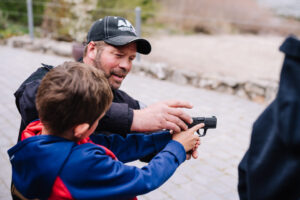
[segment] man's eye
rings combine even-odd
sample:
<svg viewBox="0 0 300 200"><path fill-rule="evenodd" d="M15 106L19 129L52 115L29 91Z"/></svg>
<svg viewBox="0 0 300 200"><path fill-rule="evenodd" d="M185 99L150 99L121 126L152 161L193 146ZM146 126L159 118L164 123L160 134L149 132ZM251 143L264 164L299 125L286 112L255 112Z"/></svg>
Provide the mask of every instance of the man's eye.
<svg viewBox="0 0 300 200"><path fill-rule="evenodd" d="M117 57L122 57L124 55L120 54L116 54Z"/></svg>

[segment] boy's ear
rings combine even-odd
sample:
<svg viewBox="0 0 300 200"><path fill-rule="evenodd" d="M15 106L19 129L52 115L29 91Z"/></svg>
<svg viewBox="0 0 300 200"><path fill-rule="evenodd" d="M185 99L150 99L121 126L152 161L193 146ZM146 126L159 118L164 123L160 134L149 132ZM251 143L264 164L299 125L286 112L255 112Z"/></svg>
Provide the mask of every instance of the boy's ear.
<svg viewBox="0 0 300 200"><path fill-rule="evenodd" d="M81 139L84 135L85 137L85 133L89 130L90 126L88 123L82 123L84 124L80 124L74 127L74 135L75 137Z"/></svg>

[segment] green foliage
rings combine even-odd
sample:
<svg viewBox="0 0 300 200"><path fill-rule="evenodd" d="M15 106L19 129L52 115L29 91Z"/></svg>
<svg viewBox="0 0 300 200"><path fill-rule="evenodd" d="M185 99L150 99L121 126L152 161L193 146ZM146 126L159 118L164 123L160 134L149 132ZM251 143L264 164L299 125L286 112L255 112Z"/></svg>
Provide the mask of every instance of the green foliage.
<svg viewBox="0 0 300 200"><path fill-rule="evenodd" d="M97 8L101 11L93 13L93 17L96 19L101 18L107 15L117 16L121 16L124 17L130 21L133 22L135 21L135 11L134 11L136 7L140 7L142 11L141 13L142 15L141 17L143 22L153 17L153 13L158 9L158 3L155 2L157 1L151 0L129 0L131 1L125 0L98 0L98 3Z"/></svg>
<svg viewBox="0 0 300 200"><path fill-rule="evenodd" d="M0 9L0 30L2 30L6 29L7 25L7 14L4 14Z"/></svg>
<svg viewBox="0 0 300 200"><path fill-rule="evenodd" d="M0 1L0 10L8 16L8 20L22 24L26 25L27 23L27 5L26 0L4 0ZM34 20L34 24L39 26L42 22L42 17L38 17L43 15L44 9L44 7L45 3L49 0L40 0L36 3L35 4L34 0L32 2L33 15L35 16Z"/></svg>
<svg viewBox="0 0 300 200"><path fill-rule="evenodd" d="M140 6L141 10L142 24L154 18L154 14L158 7L158 0L95 0L82 0L88 5L93 5L94 9L93 10L85 9L87 10L78 11L78 6L74 12L73 7L77 5L76 1L62 0L32 0L34 23L36 28L40 27L40 35L45 36L49 36L56 39L68 41L76 38L76 33L81 31L83 32L87 31L92 22L107 15L114 16L121 16L126 18L134 24L135 20L135 8ZM0 28L2 36L0 37L6 37L9 35L20 34L16 32L15 28L20 25L27 27L27 5L26 0L0 0ZM20 32L26 32L25 28L20 28ZM94 7L94 3L98 3L96 7ZM87 30L84 29L88 26ZM13 23L16 26L12 26ZM10 24L7 23L8 20Z"/></svg>
<svg viewBox="0 0 300 200"><path fill-rule="evenodd" d="M9 37L18 35L22 35L28 32L27 28L22 25L17 24L13 23L11 23L8 19L8 15L4 13L0 10L0 39L5 39Z"/></svg>
<svg viewBox="0 0 300 200"><path fill-rule="evenodd" d="M28 28L26 26L14 23L6 22L5 29L0 28L0 39L4 39L14 36L23 35L27 33L28 33Z"/></svg>

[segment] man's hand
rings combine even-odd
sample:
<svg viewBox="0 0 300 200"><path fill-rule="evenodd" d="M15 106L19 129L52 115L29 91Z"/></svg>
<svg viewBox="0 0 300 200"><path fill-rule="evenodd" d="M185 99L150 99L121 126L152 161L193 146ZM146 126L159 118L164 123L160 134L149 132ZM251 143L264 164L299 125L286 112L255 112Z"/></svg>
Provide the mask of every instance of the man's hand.
<svg viewBox="0 0 300 200"><path fill-rule="evenodd" d="M132 121L131 131L141 132L145 132L156 131L164 129L172 130L174 132L179 132L182 130L187 130L187 126L185 122L190 123L192 122L192 118L182 110L178 108L188 108L189 110L193 106L187 102L183 101L175 101L171 100L169 101L159 102L151 105L144 109L138 110L134 110L133 123Z"/></svg>

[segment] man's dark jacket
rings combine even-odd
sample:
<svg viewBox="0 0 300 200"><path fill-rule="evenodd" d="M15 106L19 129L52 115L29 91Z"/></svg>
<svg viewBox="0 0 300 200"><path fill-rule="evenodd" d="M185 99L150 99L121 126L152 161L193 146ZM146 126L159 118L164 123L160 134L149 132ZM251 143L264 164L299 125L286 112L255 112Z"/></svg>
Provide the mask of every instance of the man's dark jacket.
<svg viewBox="0 0 300 200"><path fill-rule="evenodd" d="M274 101L270 104L253 125L253 128L250 145L239 166L239 182L238 187L239 195L241 200L253 200L296 199L300 199L300 41L293 37L288 37L280 48L281 51L285 53L285 58L281 74L278 93Z"/></svg>
<svg viewBox="0 0 300 200"><path fill-rule="evenodd" d="M97 132L106 133L104 132L113 133L117 133L124 136L131 131L130 130L133 118L133 109L140 109L139 102L131 97L123 91L119 90L113 90L113 102L110 108L107 112L105 116L100 121L96 131ZM35 104L35 97L42 78L43 78L46 73L54 67L48 65L42 64L43 66L39 68L24 81L14 94L16 99L16 104L19 111L21 115L22 121L21 119L20 134L30 122L37 119L38 115Z"/></svg>

